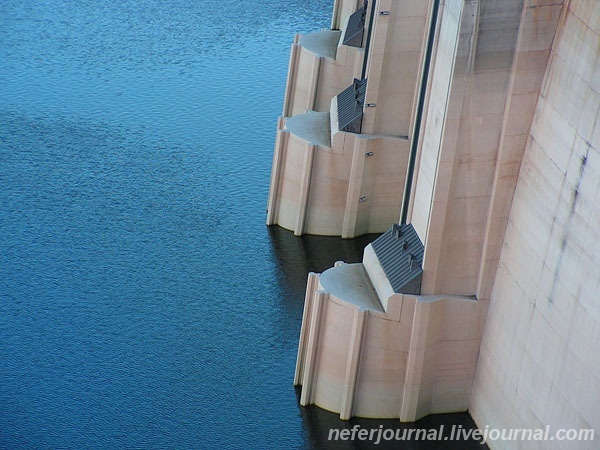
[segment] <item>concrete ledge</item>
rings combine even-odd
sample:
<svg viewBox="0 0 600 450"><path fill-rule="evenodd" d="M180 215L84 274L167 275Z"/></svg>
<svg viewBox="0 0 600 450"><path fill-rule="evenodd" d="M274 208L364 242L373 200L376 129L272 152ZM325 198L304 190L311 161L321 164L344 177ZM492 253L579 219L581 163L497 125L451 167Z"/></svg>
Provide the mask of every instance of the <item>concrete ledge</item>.
<svg viewBox="0 0 600 450"><path fill-rule="evenodd" d="M345 264L334 267L327 270L320 276L320 284L323 289L339 299L357 306L361 309L374 311L382 313L385 312L377 294L362 263L355 264Z"/></svg>
<svg viewBox="0 0 600 450"><path fill-rule="evenodd" d="M323 112L308 111L307 113L298 115L291 117L286 120L286 130L310 144L331 147L330 134L330 122L329 113Z"/></svg>
<svg viewBox="0 0 600 450"><path fill-rule="evenodd" d="M336 30L323 30L321 31L315 32L304 35L302 35L299 42L302 47L311 52L319 56L323 56L330 59L335 59L339 40L340 40L341 32Z"/></svg>

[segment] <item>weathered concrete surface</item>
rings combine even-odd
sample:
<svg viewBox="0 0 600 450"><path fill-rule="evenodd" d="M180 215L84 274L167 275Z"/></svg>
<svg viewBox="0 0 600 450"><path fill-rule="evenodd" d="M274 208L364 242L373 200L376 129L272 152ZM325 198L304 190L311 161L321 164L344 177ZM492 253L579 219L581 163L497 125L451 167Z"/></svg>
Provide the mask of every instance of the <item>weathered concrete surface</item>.
<svg viewBox="0 0 600 450"><path fill-rule="evenodd" d="M528 442L527 448L560 449L595 449L600 431L600 324L600 158L600 1L572 0L565 6L553 46L530 132L525 121L508 125L517 141L523 133L529 136L507 225L484 332L470 409L478 425L500 428L542 428L549 424L552 430L594 428L597 441L562 441ZM517 85L524 97L511 99L524 105L514 112L517 116L533 107L527 96L529 89L540 78L536 66L552 36L543 36L548 21L553 22L562 5L555 2L531 2L526 18L532 25L522 36L523 51L538 52L517 65L530 76L521 77ZM517 442L491 442L491 448L526 448Z"/></svg>
<svg viewBox="0 0 600 450"><path fill-rule="evenodd" d="M478 282L486 231L490 225L487 216L494 195L504 195L504 190L493 191L496 166L506 110L506 100L511 94L511 78L522 14L521 2L513 0L495 1L470 1L457 0L444 2L441 12L437 46L432 65L430 85L422 134L422 142L417 160L412 206L409 218L426 245L422 293L431 294L440 293L466 295L478 295Z"/></svg>

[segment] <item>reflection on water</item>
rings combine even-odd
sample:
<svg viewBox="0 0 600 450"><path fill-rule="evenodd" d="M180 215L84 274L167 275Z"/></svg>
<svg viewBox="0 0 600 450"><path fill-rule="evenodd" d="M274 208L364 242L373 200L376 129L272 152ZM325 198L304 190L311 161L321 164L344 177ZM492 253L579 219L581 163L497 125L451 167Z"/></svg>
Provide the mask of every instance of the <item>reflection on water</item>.
<svg viewBox="0 0 600 450"><path fill-rule="evenodd" d="M308 272L320 273L333 266L336 261L342 261L348 263L361 262L364 248L380 235L376 234L365 235L354 239L342 239L334 237L305 235L297 238L293 233L277 226L271 226L268 230L274 254L277 258L279 267L285 276L287 288L292 290L296 296L304 294Z"/></svg>
<svg viewBox="0 0 600 450"><path fill-rule="evenodd" d="M299 237L294 236L292 232L274 226L268 228L275 253L281 261L292 260L303 266L297 269L306 274L310 271L319 273L331 267L337 260L350 263L362 261L364 248L379 236L379 234L364 235L353 239L342 239L335 237L306 235Z"/></svg>

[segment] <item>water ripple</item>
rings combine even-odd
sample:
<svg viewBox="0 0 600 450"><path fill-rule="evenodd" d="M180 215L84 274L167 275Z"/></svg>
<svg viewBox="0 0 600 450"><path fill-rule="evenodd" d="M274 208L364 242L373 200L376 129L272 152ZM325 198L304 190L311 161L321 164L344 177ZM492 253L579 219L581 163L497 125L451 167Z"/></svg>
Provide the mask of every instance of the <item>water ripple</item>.
<svg viewBox="0 0 600 450"><path fill-rule="evenodd" d="M274 242L287 240L267 233L264 215L277 117L281 108L290 45L295 31L308 32L328 24L331 1L275 0L264 1L150 0L111 2L80 0L71 2L3 0L0 4L0 322L0 448L268 448L276 435L275 449L305 445L305 430L291 383L300 321L303 284L309 258L303 252L274 250Z"/></svg>

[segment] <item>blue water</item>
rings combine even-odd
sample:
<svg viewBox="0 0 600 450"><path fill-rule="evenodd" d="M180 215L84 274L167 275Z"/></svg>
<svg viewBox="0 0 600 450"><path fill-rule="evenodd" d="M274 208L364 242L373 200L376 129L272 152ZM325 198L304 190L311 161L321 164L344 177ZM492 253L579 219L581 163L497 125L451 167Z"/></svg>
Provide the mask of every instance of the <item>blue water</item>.
<svg viewBox="0 0 600 450"><path fill-rule="evenodd" d="M288 232L264 225L276 121L281 110L290 47L294 32L306 32L329 26L332 0L235 0L42 1L2 0L0 12L0 449L229 448L323 448L327 426L349 426L317 408L299 408L292 382L307 270L324 270L336 260L357 260L366 240L348 241L326 238L295 238Z"/></svg>
<svg viewBox="0 0 600 450"><path fill-rule="evenodd" d="M115 448L122 447L183 448L240 448L271 441L275 432L282 447L302 443L302 427L291 382L298 319L280 305L287 299L264 220L276 120L281 109L289 49L294 30L308 31L325 22L331 2L282 1L186 1L76 2L3 0L0 4L0 271L0 441L3 448Z"/></svg>

